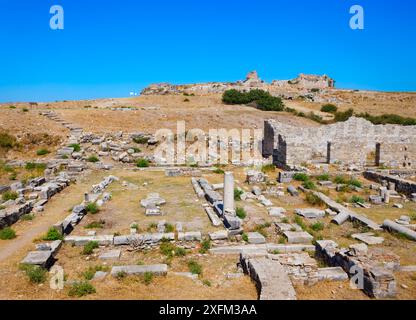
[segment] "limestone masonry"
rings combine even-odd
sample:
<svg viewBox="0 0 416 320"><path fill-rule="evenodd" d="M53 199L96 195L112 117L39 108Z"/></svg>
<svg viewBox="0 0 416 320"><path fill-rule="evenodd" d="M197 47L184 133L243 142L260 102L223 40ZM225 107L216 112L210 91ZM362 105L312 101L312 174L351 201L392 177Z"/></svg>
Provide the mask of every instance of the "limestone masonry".
<svg viewBox="0 0 416 320"><path fill-rule="evenodd" d="M234 82L215 82L198 84L176 85L165 83L153 84L146 88L140 93L143 95L155 95L193 93L201 94L218 93L222 93L227 90L232 89L240 90L241 91L253 89L262 89L274 93L279 93L283 89L295 89L299 90L306 89L326 89L335 87L335 81L326 75L321 76L317 75L310 75L300 74L297 78L290 80L275 80L270 83L268 83L260 79L256 71L253 71L247 74L246 80Z"/></svg>
<svg viewBox="0 0 416 320"><path fill-rule="evenodd" d="M266 120L264 128L263 155L267 157L273 156L273 162L278 166L285 169L299 166L305 163L320 163L352 165L361 167L368 166L384 166L396 168L414 168L416 164L416 126L380 125L374 125L365 119L353 117L347 121L318 127L299 128L274 120Z"/></svg>

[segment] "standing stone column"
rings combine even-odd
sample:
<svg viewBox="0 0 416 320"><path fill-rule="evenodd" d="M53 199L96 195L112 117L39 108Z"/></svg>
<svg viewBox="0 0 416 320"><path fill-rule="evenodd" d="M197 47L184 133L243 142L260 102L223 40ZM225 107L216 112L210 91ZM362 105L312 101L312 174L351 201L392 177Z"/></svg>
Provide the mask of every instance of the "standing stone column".
<svg viewBox="0 0 416 320"><path fill-rule="evenodd" d="M228 213L231 214L235 214L234 205L234 180L233 173L231 172L226 172L224 176L224 195L223 199L224 209L224 214Z"/></svg>

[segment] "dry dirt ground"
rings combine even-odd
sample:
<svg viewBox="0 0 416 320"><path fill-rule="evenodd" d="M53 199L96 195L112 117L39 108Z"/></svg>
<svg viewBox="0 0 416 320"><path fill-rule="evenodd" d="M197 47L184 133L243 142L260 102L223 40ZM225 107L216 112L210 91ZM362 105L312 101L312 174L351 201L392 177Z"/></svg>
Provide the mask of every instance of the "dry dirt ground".
<svg viewBox="0 0 416 320"><path fill-rule="evenodd" d="M190 97L178 96L143 96L134 98L30 104L18 103L11 109L8 104L0 104L0 132L7 131L24 143L18 148L11 150L7 155L1 154L0 160L21 159L34 161L47 159L53 156L60 143L68 137L68 130L45 117L39 115L39 111L52 110L63 119L79 126L90 132L142 132L153 133L160 128L176 129L176 121L184 120L188 129L237 128L262 129L264 120L273 118L298 126L318 126L315 122L283 112L263 112L247 106L229 106L222 104L220 95ZM189 178L167 178L160 172L124 170L116 169L113 173L122 179L109 188L114 198L96 216L89 216L75 229L74 234L85 234L89 223L102 219L106 222L103 229L98 229L97 233L127 233L132 222L137 222L142 232L160 219L146 218L138 202L151 192L159 192L168 202L162 209L168 214L164 218L170 223L181 221L187 230L197 229L206 232L216 230L211 225L192 189ZM185 257L173 259L170 268L174 271L187 271L187 262L190 257L197 259L203 267L203 277L198 281L171 275L154 279L150 285L145 285L140 277L131 277L121 280L109 278L105 281L93 283L98 292L85 299L209 299L257 299L257 293L254 285L247 276L228 281L224 275L228 272L235 272L238 256L220 257L199 255L196 248ZM83 193L109 173L93 172L54 197L47 205L44 212L37 214L33 221L20 221L13 226L18 236L13 240L0 242L0 299L68 299L67 291L57 292L50 290L48 284L32 285L18 268L19 263L28 251L33 249L35 240L45 233L50 226L68 215L68 210L83 200ZM373 114L394 113L404 116L416 117L416 94L338 91L330 94L345 102L338 104L341 110L352 108L358 112L369 112ZM300 299L368 299L361 291L349 289L348 283L324 282L311 287L297 286L296 290ZM80 252L80 248L65 245L58 256L59 262L65 269L70 280L80 279L87 269L101 264L97 257L101 248L88 261ZM276 233L266 209L254 201L236 202L247 211L246 231L254 230L260 224L271 225L262 229L268 240L276 243L282 239ZM416 245L412 242L384 233L386 241L381 247L391 250L400 256L403 265L416 264ZM316 236L333 239L343 247L355 242L350 234L361 231L349 223L339 226L332 225L326 217L324 230L317 232ZM378 222L387 218L392 219L414 212L416 208L414 204L404 203L404 209L393 209L393 205L354 210ZM397 274L399 292L398 299L416 299L416 274ZM156 250L146 254L141 252L131 253L123 251L121 263L162 263L166 259ZM274 205L288 209L288 219L294 221L294 208L310 207L302 197L269 197ZM303 111L319 111L322 104L297 101L286 101L287 106ZM251 187L244 184L245 172L241 169L235 169L236 184L249 192ZM337 194L334 190L325 190L334 198L341 197L348 200L353 194L367 198L370 192ZM212 183L222 183L222 174L203 174ZM37 156L35 151L46 147L51 153L44 156ZM136 184L137 188L126 188L120 183L124 180ZM0 184L8 182L8 173L0 172ZM114 111L113 107L132 107L134 110ZM22 169L17 178L33 174ZM201 280L210 280L211 287L203 284ZM400 284L406 284L407 289L402 288Z"/></svg>

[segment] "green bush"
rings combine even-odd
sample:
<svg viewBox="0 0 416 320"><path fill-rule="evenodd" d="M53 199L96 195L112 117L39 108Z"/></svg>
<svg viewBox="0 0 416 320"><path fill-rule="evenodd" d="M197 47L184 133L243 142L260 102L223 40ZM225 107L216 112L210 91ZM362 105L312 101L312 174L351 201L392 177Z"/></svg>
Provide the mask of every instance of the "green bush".
<svg viewBox="0 0 416 320"><path fill-rule="evenodd" d="M104 226L105 225L105 221L103 220L99 220L101 221L95 221L90 223L83 228L87 229L102 229Z"/></svg>
<svg viewBox="0 0 416 320"><path fill-rule="evenodd" d="M237 207L236 212L237 217L239 217L241 219L245 219L247 216L247 214L245 210L243 209L245 208Z"/></svg>
<svg viewBox="0 0 416 320"><path fill-rule="evenodd" d="M50 241L63 240L63 238L62 234L59 233L59 231L52 227L50 227L46 235L43 238L44 241Z"/></svg>
<svg viewBox="0 0 416 320"><path fill-rule="evenodd" d="M23 215L20 219L22 221L32 221L34 219L34 215L32 214L25 214L27 215Z"/></svg>
<svg viewBox="0 0 416 320"><path fill-rule="evenodd" d="M201 254L204 254L208 252L208 251L211 247L211 241L209 239L205 239L207 240L202 241L200 251Z"/></svg>
<svg viewBox="0 0 416 320"><path fill-rule="evenodd" d="M265 173L274 172L276 170L276 166L272 164L267 164L269 165L263 165L261 169L262 172Z"/></svg>
<svg viewBox="0 0 416 320"><path fill-rule="evenodd" d="M86 209L87 213L96 214L100 211L100 210L96 203L88 203L88 206L87 204Z"/></svg>
<svg viewBox="0 0 416 320"><path fill-rule="evenodd" d="M330 178L329 174L323 174L317 177L318 182L319 181L329 181L330 179Z"/></svg>
<svg viewBox="0 0 416 320"><path fill-rule="evenodd" d="M176 247L174 252L175 256L181 257L186 256L187 253L185 249L181 247Z"/></svg>
<svg viewBox="0 0 416 320"><path fill-rule="evenodd" d="M0 240L10 240L16 238L16 234L14 230L9 227L3 228L5 229L0 230Z"/></svg>
<svg viewBox="0 0 416 320"><path fill-rule="evenodd" d="M310 228L314 231L322 231L324 229L325 225L321 222L317 222L313 224L312 224Z"/></svg>
<svg viewBox="0 0 416 320"><path fill-rule="evenodd" d="M175 231L175 227L171 224L168 223L165 225L165 229L167 233L171 233Z"/></svg>
<svg viewBox="0 0 416 320"><path fill-rule="evenodd" d="M211 287L212 285L211 281L210 281L206 279L202 281L202 284L208 287Z"/></svg>
<svg viewBox="0 0 416 320"><path fill-rule="evenodd" d="M16 192L10 191L6 191L8 192L5 192L2 196L3 201L16 200L18 197L18 193Z"/></svg>
<svg viewBox="0 0 416 320"><path fill-rule="evenodd" d="M135 143L140 144L147 144L150 139L149 137L134 137L133 140Z"/></svg>
<svg viewBox="0 0 416 320"><path fill-rule="evenodd" d="M362 188L362 184L359 180L355 179L351 179L348 183L350 185L360 188Z"/></svg>
<svg viewBox="0 0 416 320"><path fill-rule="evenodd" d="M353 116L354 112L353 109L348 109L347 111L343 112L336 112L334 115L334 121L337 122L344 122L346 121Z"/></svg>
<svg viewBox="0 0 416 320"><path fill-rule="evenodd" d="M143 280L146 285L152 284L151 283L154 277L154 274L151 272L145 272L143 276Z"/></svg>
<svg viewBox="0 0 416 320"><path fill-rule="evenodd" d="M16 106L12 105L10 105L9 108L12 109L16 109Z"/></svg>
<svg viewBox="0 0 416 320"><path fill-rule="evenodd" d="M189 102L191 101L187 98L186 98L182 101L185 102Z"/></svg>
<svg viewBox="0 0 416 320"><path fill-rule="evenodd" d="M234 197L235 201L241 201L241 196L244 192L242 190L235 188L234 191Z"/></svg>
<svg viewBox="0 0 416 320"><path fill-rule="evenodd" d="M342 176L336 176L333 181L334 183L339 184L348 184L348 180L349 181L346 177Z"/></svg>
<svg viewBox="0 0 416 320"><path fill-rule="evenodd" d="M44 283L46 281L47 271L47 270L39 266L34 265L22 264L21 263L20 268L23 272L24 271L28 278L31 283L38 284Z"/></svg>
<svg viewBox="0 0 416 320"><path fill-rule="evenodd" d="M30 171L37 170L45 170L47 166L46 164L42 163L35 163L29 162L25 164L25 169Z"/></svg>
<svg viewBox="0 0 416 320"><path fill-rule="evenodd" d="M321 111L322 112L330 113L334 113L338 111L338 109L336 105L332 104L326 104L322 106Z"/></svg>
<svg viewBox="0 0 416 320"><path fill-rule="evenodd" d="M16 138L13 136L5 132L0 132L0 148L6 149L10 149L14 147L16 144Z"/></svg>
<svg viewBox="0 0 416 320"><path fill-rule="evenodd" d="M267 111L284 111L284 105L281 98L272 96L271 94L263 90L255 89L248 92L241 92L235 89L231 89L224 92L222 99L223 103L228 104L247 104L255 102L260 110Z"/></svg>
<svg viewBox="0 0 416 320"><path fill-rule="evenodd" d="M307 193L306 196L306 201L310 204L314 206L322 206L324 203L319 197L312 193Z"/></svg>
<svg viewBox="0 0 416 320"><path fill-rule="evenodd" d="M90 267L85 271L82 273L82 275L85 279L86 280L92 280L95 275L96 272L101 271L108 271L109 267L105 266L97 266L93 267Z"/></svg>
<svg viewBox="0 0 416 320"><path fill-rule="evenodd" d="M302 181L304 182L309 181L309 176L307 174L303 173L296 173L293 177L294 180L298 181Z"/></svg>
<svg viewBox="0 0 416 320"><path fill-rule="evenodd" d="M216 168L213 172L213 173L218 174L223 174L226 172L224 170L220 168Z"/></svg>
<svg viewBox="0 0 416 320"><path fill-rule="evenodd" d="M115 276L117 280L121 280L127 277L127 273L124 271L119 271Z"/></svg>
<svg viewBox="0 0 416 320"><path fill-rule="evenodd" d="M312 190L316 189L316 187L314 183L315 182L313 182L309 180L304 182L302 183L304 184L302 184L305 189Z"/></svg>
<svg viewBox="0 0 416 320"><path fill-rule="evenodd" d="M36 154L39 156L43 156L49 154L50 152L49 150L45 149L41 149L39 150L38 150Z"/></svg>
<svg viewBox="0 0 416 320"><path fill-rule="evenodd" d="M357 115L357 117L365 118L367 120L371 122L376 125L383 124L393 124L407 126L411 126L416 125L416 120L415 118L403 117L399 115L393 114L385 114L378 116L373 116L368 113L362 113Z"/></svg>
<svg viewBox="0 0 416 320"><path fill-rule="evenodd" d="M94 155L87 158L87 160L88 162L95 163L100 161L98 157Z"/></svg>
<svg viewBox="0 0 416 320"><path fill-rule="evenodd" d="M278 97L274 97L270 95L271 96L264 97L260 99L255 101L259 109L265 111L283 111L284 109L284 105L282 99Z"/></svg>
<svg viewBox="0 0 416 320"><path fill-rule="evenodd" d="M188 267L190 272L193 274L201 275L202 273L202 267L199 263L194 260L190 260L188 263Z"/></svg>
<svg viewBox="0 0 416 320"><path fill-rule="evenodd" d="M172 258L175 253L176 247L175 245L167 241L163 242L162 242L160 246L160 251L161 253L169 258Z"/></svg>
<svg viewBox="0 0 416 320"><path fill-rule="evenodd" d="M78 144L72 144L68 146L71 147L74 149L74 152L80 152L81 150L81 146Z"/></svg>
<svg viewBox="0 0 416 320"><path fill-rule="evenodd" d="M138 161L137 159L136 166L140 168L144 168L149 167L149 161L145 159L139 159Z"/></svg>
<svg viewBox="0 0 416 320"><path fill-rule="evenodd" d="M243 241L248 242L248 235L245 233L243 233L242 236Z"/></svg>
<svg viewBox="0 0 416 320"><path fill-rule="evenodd" d="M72 285L68 293L69 296L72 297L81 297L92 294L96 293L96 289L88 282L86 281L80 281L82 282L77 282Z"/></svg>
<svg viewBox="0 0 416 320"><path fill-rule="evenodd" d="M100 248L99 247L99 243L96 241L90 241L85 245L83 249L82 254L87 255L89 255L93 253L94 249Z"/></svg>
<svg viewBox="0 0 416 320"><path fill-rule="evenodd" d="M350 203L358 203L356 204L361 203L361 204L365 203L365 200L362 198L356 195L353 195L350 200Z"/></svg>

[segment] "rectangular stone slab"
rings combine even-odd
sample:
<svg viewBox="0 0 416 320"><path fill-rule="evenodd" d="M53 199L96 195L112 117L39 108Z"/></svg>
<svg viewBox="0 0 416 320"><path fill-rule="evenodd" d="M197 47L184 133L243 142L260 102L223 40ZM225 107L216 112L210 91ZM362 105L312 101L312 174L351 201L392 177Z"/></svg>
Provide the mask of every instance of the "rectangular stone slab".
<svg viewBox="0 0 416 320"><path fill-rule="evenodd" d="M302 231L303 232L297 232L287 231L283 233L286 238L288 239L288 243L301 244L305 243L309 243L313 240L313 236L306 232Z"/></svg>

